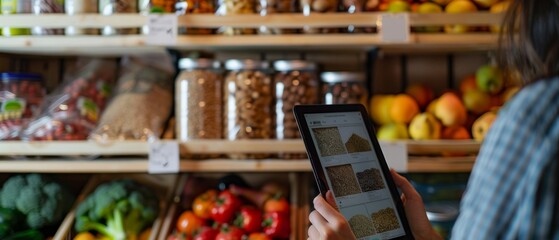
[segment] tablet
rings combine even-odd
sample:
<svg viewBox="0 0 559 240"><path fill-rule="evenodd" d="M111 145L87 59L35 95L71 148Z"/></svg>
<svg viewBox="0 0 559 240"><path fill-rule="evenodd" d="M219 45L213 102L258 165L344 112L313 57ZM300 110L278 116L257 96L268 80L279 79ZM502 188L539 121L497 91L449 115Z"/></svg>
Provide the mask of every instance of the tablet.
<svg viewBox="0 0 559 240"><path fill-rule="evenodd" d="M350 105L298 105L294 107L294 112L313 170L318 187L323 197L328 190L332 191L339 210L348 221L357 239L413 239L412 235L407 222L400 197L392 178L365 108L357 103Z"/></svg>

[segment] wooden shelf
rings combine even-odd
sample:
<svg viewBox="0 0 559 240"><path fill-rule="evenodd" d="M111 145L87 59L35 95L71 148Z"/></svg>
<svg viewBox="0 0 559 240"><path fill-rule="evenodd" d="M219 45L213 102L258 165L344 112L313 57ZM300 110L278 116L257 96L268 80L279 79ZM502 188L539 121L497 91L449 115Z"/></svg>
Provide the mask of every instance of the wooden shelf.
<svg viewBox="0 0 559 240"><path fill-rule="evenodd" d="M0 143L0 155L5 156L6 160L0 160L0 172L37 172L60 173L81 173L92 172L107 173L130 172L147 172L147 161L148 143L139 141L124 141L105 143L90 141L46 142L30 142L9 141ZM422 155L445 152L477 153L481 144L471 141L406 141L409 156L408 172L466 172L471 170L476 157L418 157L414 155ZM233 160L229 159L189 160L183 159L180 168L182 172L223 172L224 170L234 172L268 172L311 171L309 160L280 160L276 159L260 160ZM182 152L198 154L237 153L300 153L305 151L302 141L298 140L288 140L284 141L270 140L263 141L253 140L228 141L218 140L199 140L179 144ZM10 160L11 156L28 156L32 159L36 156L43 156L45 160ZM92 160L77 160L90 156L104 156L103 158Z"/></svg>
<svg viewBox="0 0 559 240"><path fill-rule="evenodd" d="M434 33L412 33L409 43L394 43L381 41L378 34L327 34L257 35L231 36L214 35L198 36L179 36L176 43L165 47L177 49L208 49L212 50L229 49L287 49L303 48L308 49L364 49L380 47L389 51L474 51L495 49L498 38L496 33L474 33L456 34ZM148 46L143 35L128 35L124 36L26 36L0 37L0 51L10 53L66 54L111 55L131 53L160 51L162 46ZM255 14L248 15L218 16L207 14L182 16L178 16L179 26L189 27L214 28L224 26L254 28L261 26L291 28L316 27L342 27L351 25L363 27L375 27L380 13L362 13L356 14L334 13L305 16L298 14L278 14L266 16ZM35 26L50 27L65 27L70 23L77 27L99 28L104 26L125 27L141 27L147 24L148 16L136 14L124 14L109 16L103 16L96 14L90 14L71 16L55 14L51 15L0 15L0 27L31 27ZM457 24L490 26L500 23L502 15L487 13L472 13L468 14L409 14L410 26Z"/></svg>

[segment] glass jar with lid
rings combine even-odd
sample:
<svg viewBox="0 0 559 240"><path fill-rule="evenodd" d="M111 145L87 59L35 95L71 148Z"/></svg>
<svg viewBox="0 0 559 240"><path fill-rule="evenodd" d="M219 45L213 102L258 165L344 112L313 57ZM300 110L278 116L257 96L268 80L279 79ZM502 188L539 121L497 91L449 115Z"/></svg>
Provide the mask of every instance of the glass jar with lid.
<svg viewBox="0 0 559 240"><path fill-rule="evenodd" d="M292 60L290 61L278 61L274 62L274 69L276 72L274 80L275 109L274 113L275 131L275 135L276 139L300 139L300 134L292 110L295 105L302 104L314 104L319 103L319 84L317 72L317 67L315 63L298 60ZM284 159L302 159L307 157L304 153L298 154L291 154L283 153L278 156Z"/></svg>
<svg viewBox="0 0 559 240"><path fill-rule="evenodd" d="M272 83L269 66L267 62L251 60L229 60L225 62L225 69L228 71L225 78L224 95L224 131L225 139L229 140L250 139L271 139L273 136L271 107L272 109ZM229 154L230 158L241 159L251 158L256 159L266 158L270 156L269 154Z"/></svg>
<svg viewBox="0 0 559 240"><path fill-rule="evenodd" d="M368 93L364 74L359 72L323 72L321 75L321 80L323 84L322 89L322 101L326 104L360 104L367 105Z"/></svg>
<svg viewBox="0 0 559 240"><path fill-rule="evenodd" d="M222 76L220 68L220 63L211 59L200 59L184 58L179 60L179 68L181 71L176 80L176 105L175 107L177 139L180 141L186 141L196 139L222 139L222 112L221 108L222 100Z"/></svg>
<svg viewBox="0 0 559 240"><path fill-rule="evenodd" d="M255 12L255 2L257 1L251 0L218 0L216 8L216 15L224 16L229 15L253 14L257 12ZM256 33L255 29L251 28L243 28L224 26L217 29L217 34L228 35L250 35Z"/></svg>

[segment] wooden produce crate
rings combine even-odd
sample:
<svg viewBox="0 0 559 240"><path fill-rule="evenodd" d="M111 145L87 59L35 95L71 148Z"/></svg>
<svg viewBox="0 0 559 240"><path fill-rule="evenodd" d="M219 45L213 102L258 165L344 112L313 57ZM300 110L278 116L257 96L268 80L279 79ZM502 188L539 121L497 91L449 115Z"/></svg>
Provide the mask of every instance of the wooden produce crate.
<svg viewBox="0 0 559 240"><path fill-rule="evenodd" d="M198 174L186 174L182 175L177 184L174 193L173 201L169 207L157 239L160 240L166 240L176 227L176 223L179 216L182 212L189 209L195 197L207 190L212 188L216 188L218 179L226 175L222 173L202 173ZM267 182L279 183L282 187L286 187L289 195L288 199L291 208L290 213L291 232L290 239L301 239L299 234L301 225L300 219L300 191L301 183L298 173L239 173L238 175L244 179L251 187L258 187Z"/></svg>
<svg viewBox="0 0 559 240"><path fill-rule="evenodd" d="M92 176L90 180L83 189L72 209L67 215L53 238L54 240L73 239L75 233L73 229L74 226L75 214L77 207L90 194L95 190L97 186L105 182L121 179L131 179L152 189L159 197L160 203L159 202L160 210L159 215L154 222L152 226L152 230L149 240L155 240L158 234L166 212L172 197L174 188L178 178L176 174L162 175L134 174L120 174L116 175L112 174L100 174Z"/></svg>

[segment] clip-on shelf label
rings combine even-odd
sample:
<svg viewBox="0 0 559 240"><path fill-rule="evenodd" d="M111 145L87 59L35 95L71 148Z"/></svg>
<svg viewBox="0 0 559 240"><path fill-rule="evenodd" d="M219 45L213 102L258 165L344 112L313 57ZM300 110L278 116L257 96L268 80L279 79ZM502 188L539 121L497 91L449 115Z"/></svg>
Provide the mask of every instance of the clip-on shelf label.
<svg viewBox="0 0 559 240"><path fill-rule="evenodd" d="M146 44L155 45L172 45L176 44L177 40L178 30L178 17L174 14L149 14L148 17L148 34L146 37Z"/></svg>
<svg viewBox="0 0 559 240"><path fill-rule="evenodd" d="M386 42L403 43L410 42L410 30L409 15L405 13L399 14L382 14L378 16L377 23L380 39L382 42Z"/></svg>
<svg viewBox="0 0 559 240"><path fill-rule="evenodd" d="M408 158L407 145L402 142L380 142L380 146L383 152L386 161L389 167L394 169L399 172L407 172L408 168L407 166L408 162Z"/></svg>
<svg viewBox="0 0 559 240"><path fill-rule="evenodd" d="M178 142L174 141L157 141L149 144L148 173L152 174L173 173L179 173L179 146Z"/></svg>

